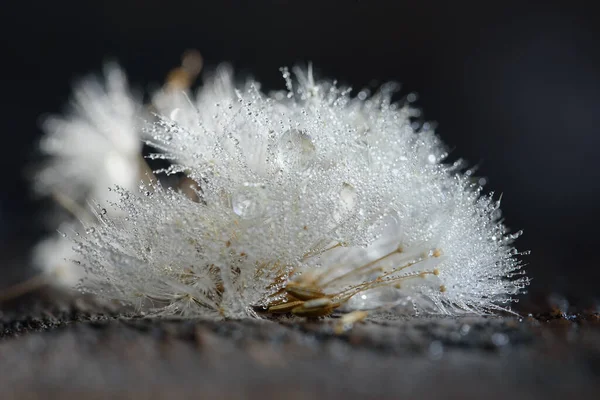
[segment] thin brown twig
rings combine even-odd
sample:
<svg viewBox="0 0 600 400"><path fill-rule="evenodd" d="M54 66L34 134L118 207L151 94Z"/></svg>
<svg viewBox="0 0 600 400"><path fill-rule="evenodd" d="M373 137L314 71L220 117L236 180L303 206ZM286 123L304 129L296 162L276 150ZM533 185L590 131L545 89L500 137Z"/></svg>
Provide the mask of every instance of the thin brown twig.
<svg viewBox="0 0 600 400"><path fill-rule="evenodd" d="M28 279L4 289L0 290L0 303L10 301L48 285L49 283L48 276L40 273Z"/></svg>

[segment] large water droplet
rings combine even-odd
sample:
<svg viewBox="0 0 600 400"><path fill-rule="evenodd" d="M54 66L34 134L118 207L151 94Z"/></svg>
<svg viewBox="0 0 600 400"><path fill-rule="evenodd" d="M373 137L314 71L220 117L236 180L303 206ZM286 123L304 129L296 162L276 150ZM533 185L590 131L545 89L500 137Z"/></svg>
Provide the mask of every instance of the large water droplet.
<svg viewBox="0 0 600 400"><path fill-rule="evenodd" d="M257 184L246 183L236 191L232 196L232 203L233 211L239 216L244 219L250 219L258 217L262 215L265 209L266 195L264 185Z"/></svg>
<svg viewBox="0 0 600 400"><path fill-rule="evenodd" d="M281 135L276 146L276 152L278 160L282 167L287 170L292 170L303 171L309 168L313 161L316 155L316 148L310 136L302 131L297 129L289 129Z"/></svg>
<svg viewBox="0 0 600 400"><path fill-rule="evenodd" d="M503 333L494 333L491 338L492 343L496 346L499 347L505 346L505 345L509 344L510 341L509 336Z"/></svg>
<svg viewBox="0 0 600 400"><path fill-rule="evenodd" d="M180 108L175 108L171 111L170 115L170 119L174 121L177 121L181 111Z"/></svg>
<svg viewBox="0 0 600 400"><path fill-rule="evenodd" d="M340 191L339 196L339 202L334 212L334 220L339 223L342 220L355 208L357 195L355 187L352 184L344 183Z"/></svg>
<svg viewBox="0 0 600 400"><path fill-rule="evenodd" d="M431 359L436 360L438 360L442 358L444 352L444 348L442 342L437 340L430 342L430 344L428 350L428 355Z"/></svg>
<svg viewBox="0 0 600 400"><path fill-rule="evenodd" d="M382 287L376 289L368 290L357 294L350 298L348 302L348 307L352 309L365 310L392 306L400 304L404 301L406 301L406 297L400 291L390 287Z"/></svg>
<svg viewBox="0 0 600 400"><path fill-rule="evenodd" d="M356 201L356 189L350 184L344 183L341 191L340 192L340 197L341 203L343 208L349 211L353 209L355 205Z"/></svg>

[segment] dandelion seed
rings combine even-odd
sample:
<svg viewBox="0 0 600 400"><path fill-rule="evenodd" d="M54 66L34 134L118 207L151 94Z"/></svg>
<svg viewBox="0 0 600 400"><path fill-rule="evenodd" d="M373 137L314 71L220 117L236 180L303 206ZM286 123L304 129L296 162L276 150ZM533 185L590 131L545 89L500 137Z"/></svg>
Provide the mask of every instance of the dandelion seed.
<svg viewBox="0 0 600 400"><path fill-rule="evenodd" d="M71 116L63 117L52 116L46 119L43 125L46 135L41 142L41 151L51 157L48 166L41 170L36 179L35 189L44 194L59 194L70 200L82 202L91 199L104 203L112 199L108 188L117 185L132 190L136 187L139 180L139 161L141 146L139 125L140 105L130 93L123 71L113 65L108 65L105 70L105 83L89 78L83 81L77 88L74 94Z"/></svg>
<svg viewBox="0 0 600 400"><path fill-rule="evenodd" d="M118 195L109 189L116 184L131 191L135 190L145 166L140 162L142 143L140 139L141 105L130 92L124 73L115 65L106 65L104 82L94 78L88 78L82 81L75 91L70 114L64 117L54 116L45 119L43 126L46 133L40 144L40 151L50 159L35 177L34 188L39 194L51 196L78 220L89 224L96 221L92 213L88 211L87 204L93 201L104 207L118 199ZM33 250L33 263L43 272L59 277L56 281L72 285L82 277L82 269L72 263L78 259L71 241L57 236L46 239ZM73 232L81 231L81 222L73 222L66 229Z"/></svg>
<svg viewBox="0 0 600 400"><path fill-rule="evenodd" d="M417 129L410 120L418 112L409 105L391 103L394 86L386 85L373 95L361 91L357 97L329 82L316 82L311 71L294 70L296 81L287 70L282 70L288 92L261 93L259 84L251 81L236 89L230 68L220 67L195 96L186 91L161 91L152 98L160 117L147 121L144 130L145 141L156 149L156 156L171 160L172 166L163 172L186 174L186 190L177 190L157 182L144 182L138 191L114 181L116 201L96 211L95 231L73 238L86 272L82 289L132 304L160 315L206 316L216 318L237 318L286 313L306 317L326 316L336 311L383 310L399 313L425 312L451 314L464 312L481 313L507 309L509 303L528 283L512 243L518 235L510 235L501 221L497 202L485 195L459 163L445 165L446 151L429 124ZM106 126L119 130L123 122L116 116ZM349 324L366 316L361 312L346 320ZM81 168L89 167L85 157L76 158Z"/></svg>

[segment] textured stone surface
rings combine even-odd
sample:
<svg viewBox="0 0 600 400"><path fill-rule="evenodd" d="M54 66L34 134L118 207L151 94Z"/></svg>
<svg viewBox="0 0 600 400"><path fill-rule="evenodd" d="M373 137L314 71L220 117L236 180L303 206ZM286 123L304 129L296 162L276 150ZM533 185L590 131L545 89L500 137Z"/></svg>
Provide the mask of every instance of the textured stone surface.
<svg viewBox="0 0 600 400"><path fill-rule="evenodd" d="M277 321L257 320L240 321L156 320L135 316L117 316L115 308L87 299L44 293L6 307L0 318L0 385L4 398L190 398L259 398L263 399L338 398L495 398L596 398L600 392L600 318L594 313L565 316L558 314L526 318L508 317L412 318L382 322L366 320L341 335L334 332L335 320L310 321L283 319Z"/></svg>

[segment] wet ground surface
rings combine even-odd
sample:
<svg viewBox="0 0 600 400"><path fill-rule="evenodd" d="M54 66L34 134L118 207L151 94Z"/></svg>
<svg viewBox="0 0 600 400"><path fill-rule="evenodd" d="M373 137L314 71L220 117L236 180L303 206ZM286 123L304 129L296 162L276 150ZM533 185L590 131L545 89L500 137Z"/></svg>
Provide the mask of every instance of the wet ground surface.
<svg viewBox="0 0 600 400"><path fill-rule="evenodd" d="M367 320L340 334L335 332L338 320L305 321L296 319L230 321L170 320L118 315L117 309L90 299L45 292L6 306L0 314L0 386L3 398L258 398L265 399L350 398L394 399L398 398L557 399L575 395L579 399L600 399L600 315L593 311L562 312L558 310L521 317L459 317L406 318L392 321Z"/></svg>

